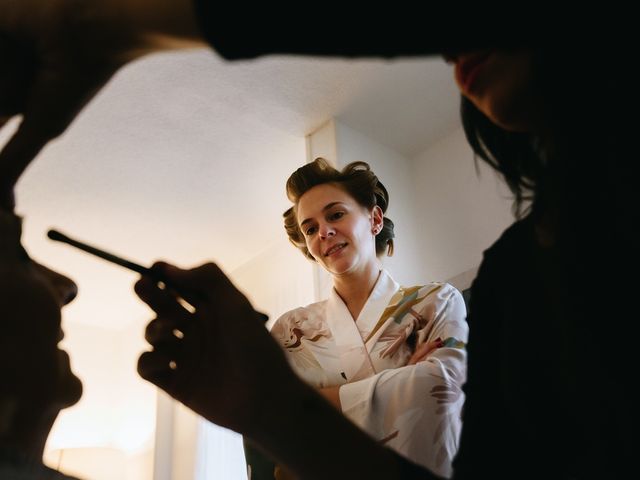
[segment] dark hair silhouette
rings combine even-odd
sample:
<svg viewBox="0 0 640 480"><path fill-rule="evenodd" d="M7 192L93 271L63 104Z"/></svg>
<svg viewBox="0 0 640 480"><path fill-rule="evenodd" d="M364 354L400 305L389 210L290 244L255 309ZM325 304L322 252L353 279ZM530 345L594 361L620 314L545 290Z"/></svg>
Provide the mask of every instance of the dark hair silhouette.
<svg viewBox="0 0 640 480"><path fill-rule="evenodd" d="M501 174L514 195L514 212L519 219L530 210L537 219L544 215L554 236L573 242L581 242L593 233L592 225L596 222L610 223L619 209L626 209L628 200L618 201L624 197L629 197L627 172L629 160L622 150L626 135L620 115L628 105L628 91L615 83L611 72L620 60L612 53L585 44L579 49L555 46L551 48L541 47L532 51L532 73L533 87L540 101L541 123L535 132L523 133L508 131L493 123L466 98L462 98L461 109L462 123L468 141L477 156ZM586 71L586 76L579 75Z"/></svg>

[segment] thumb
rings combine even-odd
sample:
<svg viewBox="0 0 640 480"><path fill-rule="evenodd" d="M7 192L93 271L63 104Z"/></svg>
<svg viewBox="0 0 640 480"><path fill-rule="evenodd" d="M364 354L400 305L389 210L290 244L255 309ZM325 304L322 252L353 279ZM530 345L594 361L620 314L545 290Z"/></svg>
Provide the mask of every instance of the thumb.
<svg viewBox="0 0 640 480"><path fill-rule="evenodd" d="M156 262L151 268L152 272L168 286L181 294L195 296L197 300L207 299L211 300L214 292L231 288L235 289L232 283L217 265L210 262L191 269L183 269L171 264L164 262ZM183 297L188 300L187 296Z"/></svg>
<svg viewBox="0 0 640 480"><path fill-rule="evenodd" d="M214 263L209 262L189 270L185 270L165 262L155 262L151 269L154 273L172 289L194 306L205 300L211 302L222 299L230 300L234 298L239 299L250 305L248 300L234 285L221 269ZM267 322L269 317L263 313L255 311L256 316L263 322Z"/></svg>

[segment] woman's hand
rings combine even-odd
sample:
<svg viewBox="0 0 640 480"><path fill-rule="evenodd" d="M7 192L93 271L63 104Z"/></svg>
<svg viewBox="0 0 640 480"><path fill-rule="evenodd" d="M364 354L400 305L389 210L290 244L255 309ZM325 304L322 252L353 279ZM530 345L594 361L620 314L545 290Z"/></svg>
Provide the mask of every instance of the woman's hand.
<svg viewBox="0 0 640 480"><path fill-rule="evenodd" d="M206 264L191 270L184 270L159 262L152 267L183 298L196 308L193 312L181 304L174 294L160 287L151 279L144 277L135 286L136 294L154 310L157 316L146 328L146 339L154 349L141 355L138 365L140 375L209 420L242 433L247 433L254 428L260 428L262 415L270 415L272 405L279 402L289 386L299 383L286 361L283 353L265 328L263 319L216 265Z"/></svg>

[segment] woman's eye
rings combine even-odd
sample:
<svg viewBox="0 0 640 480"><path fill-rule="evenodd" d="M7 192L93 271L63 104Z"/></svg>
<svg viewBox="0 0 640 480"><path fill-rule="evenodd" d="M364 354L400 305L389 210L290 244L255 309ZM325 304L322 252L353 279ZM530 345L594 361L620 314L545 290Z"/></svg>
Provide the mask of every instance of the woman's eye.
<svg viewBox="0 0 640 480"><path fill-rule="evenodd" d="M316 232L316 228L315 227L311 227L306 230L305 231L305 235L309 236Z"/></svg>
<svg viewBox="0 0 640 480"><path fill-rule="evenodd" d="M331 220L336 220L341 218L344 216L344 212L340 211L339 211L331 214L330 217Z"/></svg>

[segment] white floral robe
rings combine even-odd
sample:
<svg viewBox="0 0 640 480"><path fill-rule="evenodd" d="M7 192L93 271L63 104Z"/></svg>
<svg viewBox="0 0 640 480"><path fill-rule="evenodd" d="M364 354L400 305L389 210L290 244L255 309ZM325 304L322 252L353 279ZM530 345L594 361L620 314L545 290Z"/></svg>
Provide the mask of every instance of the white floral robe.
<svg viewBox="0 0 640 480"><path fill-rule="evenodd" d="M343 413L371 436L415 462L425 466L435 473L447 477L451 476L451 462L457 450L461 424L460 416L464 398L461 388L466 378L466 344L468 332L464 302L461 293L449 284L435 283L409 288L401 287L383 270L358 318L354 321L345 304L333 289L327 300L287 312L276 321L271 331L273 336L283 347L294 370L306 381L317 388L341 385L339 392ZM445 344L429 354L427 358L415 365L407 365L408 360L419 345L441 339Z"/></svg>

